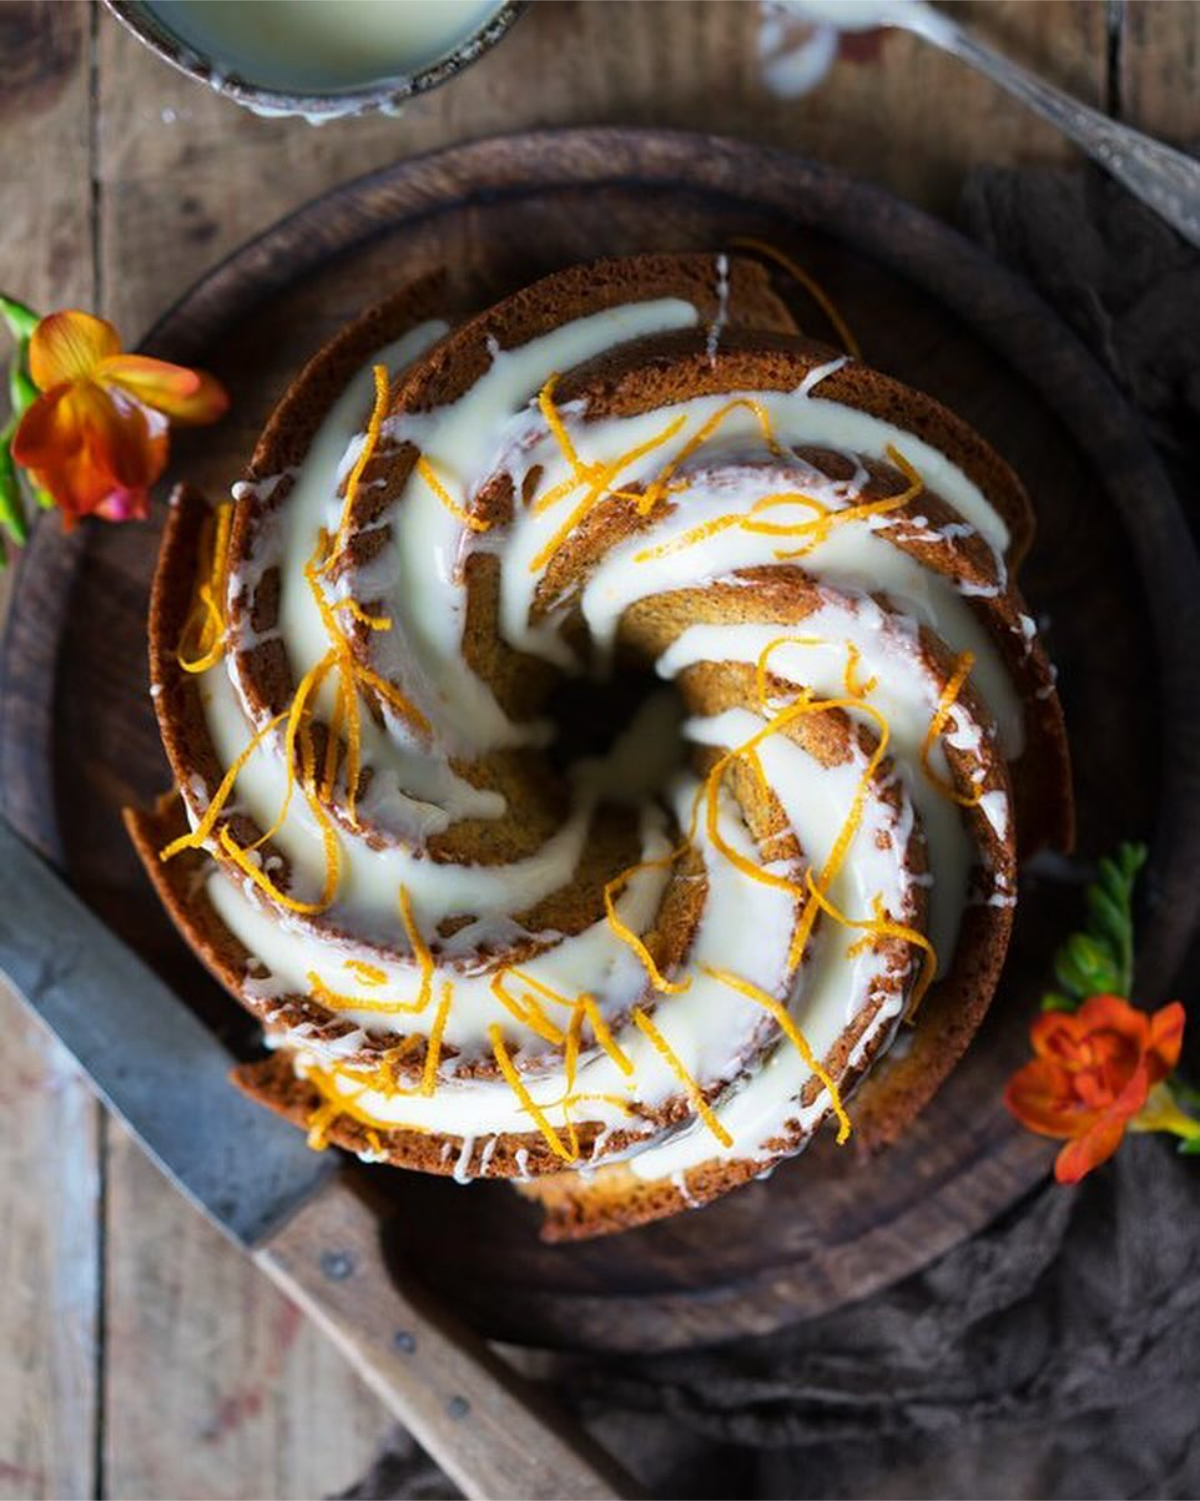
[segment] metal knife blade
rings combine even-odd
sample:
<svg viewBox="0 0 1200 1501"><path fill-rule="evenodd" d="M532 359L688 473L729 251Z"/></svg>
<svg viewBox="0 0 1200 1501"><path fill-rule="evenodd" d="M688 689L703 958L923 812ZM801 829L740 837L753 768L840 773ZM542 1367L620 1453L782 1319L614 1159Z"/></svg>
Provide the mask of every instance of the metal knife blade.
<svg viewBox="0 0 1200 1501"><path fill-rule="evenodd" d="M338 1170L335 1154L311 1152L296 1129L238 1093L227 1080L232 1058L192 1011L71 892L0 816L0 870L5 896L0 905L0 968L32 1010L73 1055L105 1102L135 1134L145 1149L177 1186L231 1237L249 1247L265 1239Z"/></svg>

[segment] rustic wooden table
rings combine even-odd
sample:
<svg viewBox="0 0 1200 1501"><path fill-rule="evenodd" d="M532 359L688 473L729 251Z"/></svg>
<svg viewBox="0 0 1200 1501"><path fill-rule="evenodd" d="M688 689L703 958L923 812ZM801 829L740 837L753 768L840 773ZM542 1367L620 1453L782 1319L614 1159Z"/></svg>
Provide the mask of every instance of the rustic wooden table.
<svg viewBox="0 0 1200 1501"><path fill-rule="evenodd" d="M541 0L504 44L454 85L414 104L402 117L334 123L317 131L295 121L260 121L166 68L87 0L0 1L0 286L39 307L82 305L105 313L132 342L176 295L228 250L329 185L410 154L480 135L537 125L615 122L691 127L754 137L848 168L936 211L950 213L964 169L975 163L1067 162L1073 154L1054 133L959 65L901 34L856 39L818 91L794 103L772 98L758 79L756 0ZM47 1042L0 988L7 1063L0 1077L0 1497L307 1497L344 1489L366 1465L390 1425L385 1413L314 1330L158 1176L121 1129L106 1118L56 1046ZM1200 137L1200 4L1159 0L991 0L957 7L981 33L1084 100L1173 140Z"/></svg>

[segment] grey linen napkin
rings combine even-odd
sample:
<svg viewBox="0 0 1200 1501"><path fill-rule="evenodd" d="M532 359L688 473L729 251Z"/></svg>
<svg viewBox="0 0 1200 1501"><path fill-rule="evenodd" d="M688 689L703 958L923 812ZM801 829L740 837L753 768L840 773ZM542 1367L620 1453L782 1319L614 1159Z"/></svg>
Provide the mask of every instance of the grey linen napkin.
<svg viewBox="0 0 1200 1501"><path fill-rule="evenodd" d="M983 1233L885 1293L774 1335L705 1351L650 1358L562 1362L555 1388L656 1495L672 1497L1200 1497L1200 1161L1179 1159L1161 1138L1137 1138L1076 1190L1045 1184ZM1145 416L1195 527L1200 527L1200 257L1151 214L1095 172L979 170L968 179L961 203L965 227L999 258L1027 277L1075 328ZM347 1497L452 1497L456 1491L404 1434ZM1185 1000L1200 979L1200 951L1182 981Z"/></svg>

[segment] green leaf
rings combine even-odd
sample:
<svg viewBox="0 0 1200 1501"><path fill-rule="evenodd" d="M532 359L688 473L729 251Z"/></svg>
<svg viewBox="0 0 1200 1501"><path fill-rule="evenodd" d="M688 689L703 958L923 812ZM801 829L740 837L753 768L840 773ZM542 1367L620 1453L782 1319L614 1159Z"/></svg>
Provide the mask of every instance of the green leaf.
<svg viewBox="0 0 1200 1501"><path fill-rule="evenodd" d="M29 340L40 319L40 315L23 304L0 293L0 314L15 339L22 342Z"/></svg>
<svg viewBox="0 0 1200 1501"><path fill-rule="evenodd" d="M1113 898L1099 883L1090 887L1087 892L1087 904L1094 931L1116 944L1123 942L1126 926L1126 914L1120 901Z"/></svg>
<svg viewBox="0 0 1200 1501"><path fill-rule="evenodd" d="M1097 880L1086 890L1087 927L1069 936L1055 954L1054 971L1059 989L1044 996L1043 1010L1073 1010L1091 995L1109 993L1128 999L1132 988L1134 953L1132 905L1137 876L1145 862L1148 851L1141 845L1122 843L1113 857L1099 860Z"/></svg>
<svg viewBox="0 0 1200 1501"><path fill-rule="evenodd" d="M3 436L0 440L0 526L5 529L15 543L22 546L27 536L27 525L20 484L12 457L9 438Z"/></svg>
<svg viewBox="0 0 1200 1501"><path fill-rule="evenodd" d="M1067 996L1057 992L1048 992L1042 997L1041 1008L1043 1012L1072 1012L1077 1009L1077 1002Z"/></svg>
<svg viewBox="0 0 1200 1501"><path fill-rule="evenodd" d="M24 345L10 364L9 375L9 394L11 407L15 416L20 417L37 399L40 393L24 368Z"/></svg>
<svg viewBox="0 0 1200 1501"><path fill-rule="evenodd" d="M1190 1083L1177 1072L1171 1076L1170 1083L1171 1090L1181 1103L1193 1106L1200 1106L1200 1089Z"/></svg>
<svg viewBox="0 0 1200 1501"><path fill-rule="evenodd" d="M1056 955L1054 963L1054 974L1058 983L1066 993L1074 997L1077 1003L1088 995L1088 979L1076 966L1065 946Z"/></svg>
<svg viewBox="0 0 1200 1501"><path fill-rule="evenodd" d="M1180 1140L1177 1146L1177 1151L1182 1155L1196 1155L1200 1156L1200 1137L1191 1137Z"/></svg>

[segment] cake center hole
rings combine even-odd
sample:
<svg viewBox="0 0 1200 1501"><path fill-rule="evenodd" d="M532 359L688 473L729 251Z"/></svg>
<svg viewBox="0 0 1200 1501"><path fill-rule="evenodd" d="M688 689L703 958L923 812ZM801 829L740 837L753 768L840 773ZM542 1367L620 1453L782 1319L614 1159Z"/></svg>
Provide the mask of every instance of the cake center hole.
<svg viewBox="0 0 1200 1501"><path fill-rule="evenodd" d="M649 671L634 668L619 671L607 680L564 679L556 689L547 708L558 730L549 754L560 772L583 760L602 760L606 765L605 783L615 801L636 802L661 792L676 770L685 763L686 745L681 732L686 710L677 688Z"/></svg>

